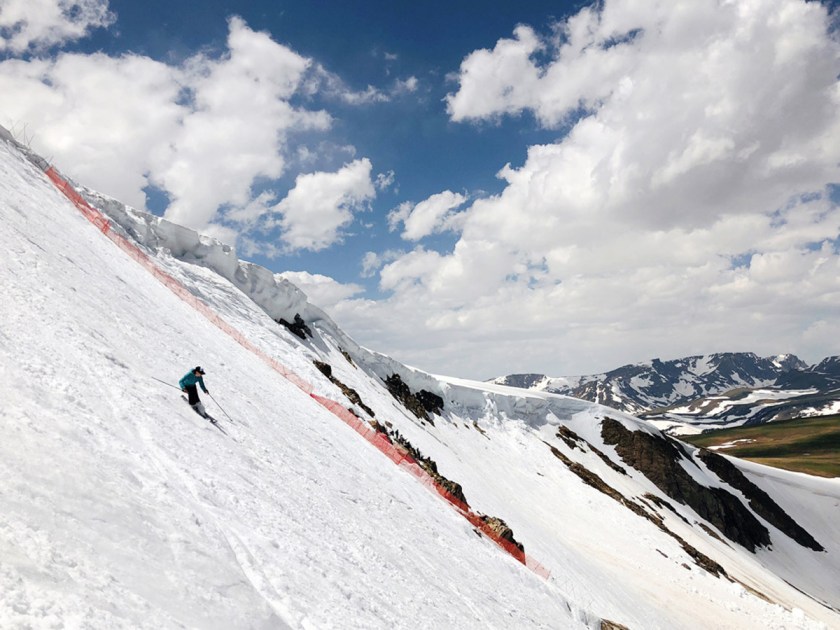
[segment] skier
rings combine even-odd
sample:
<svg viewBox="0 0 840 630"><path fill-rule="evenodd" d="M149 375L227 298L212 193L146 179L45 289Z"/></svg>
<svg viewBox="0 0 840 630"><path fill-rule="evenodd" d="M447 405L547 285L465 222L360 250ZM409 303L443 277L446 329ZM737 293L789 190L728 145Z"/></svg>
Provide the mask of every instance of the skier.
<svg viewBox="0 0 840 630"><path fill-rule="evenodd" d="M204 393L209 394L206 388L202 377L205 373L199 365L189 372L179 381L179 385L182 391L188 393L188 403L201 415L206 417L206 412L203 405L200 400L198 394L196 384L200 385Z"/></svg>

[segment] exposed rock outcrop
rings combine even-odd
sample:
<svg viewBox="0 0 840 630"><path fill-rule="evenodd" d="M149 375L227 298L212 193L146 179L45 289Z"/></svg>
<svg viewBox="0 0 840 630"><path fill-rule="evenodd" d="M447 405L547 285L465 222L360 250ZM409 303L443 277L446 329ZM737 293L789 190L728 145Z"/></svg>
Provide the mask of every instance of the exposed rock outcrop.
<svg viewBox="0 0 840 630"><path fill-rule="evenodd" d="M400 446L423 468L436 483L440 487L450 494L465 507L469 509L469 504L465 496L461 485L441 475L434 460L425 456L407 439L400 434L398 430L393 430L377 421L371 421L371 426L378 432L386 436L391 442ZM517 541L512 530L502 518L478 514L479 519L485 523L489 529L501 539L510 543L524 553L524 545Z"/></svg>
<svg viewBox="0 0 840 630"><path fill-rule="evenodd" d="M823 547L803 528L778 505L769 495L754 484L736 467L727 459L709 450L701 449L699 456L709 469L715 473L719 478L745 495L749 502L750 506L758 515L804 547L817 551L824 551Z"/></svg>
<svg viewBox="0 0 840 630"><path fill-rule="evenodd" d="M329 364L316 360L312 361L318 369L325 376L342 391L342 392L353 404L357 405L365 411L370 417L375 417L374 411L363 402L357 391L351 388L332 375L332 368Z"/></svg>
<svg viewBox="0 0 840 630"><path fill-rule="evenodd" d="M576 433L564 425L560 425L557 430L556 436L562 440L571 450L578 449L583 450L581 444L583 441Z"/></svg>
<svg viewBox="0 0 840 630"><path fill-rule="evenodd" d="M730 579L724 568L719 564L692 546L666 526L662 516L629 499L613 488L597 475L581 464L572 461L560 451L551 445L547 444L553 454L584 482L625 506L636 514L651 521L662 531L675 539L698 566L716 576Z"/></svg>
<svg viewBox="0 0 840 630"><path fill-rule="evenodd" d="M299 314L295 314L293 323L291 323L282 318L276 319L276 322L286 327L291 332L300 338L304 340L308 337L312 337L312 333L310 328L306 324Z"/></svg>
<svg viewBox="0 0 840 630"><path fill-rule="evenodd" d="M420 450L413 445L409 440L402 436L398 430L392 430L377 422L371 423L371 425L374 429L383 434L393 443L402 447L417 463L424 470L443 488L464 505L469 506L461 485L445 477L439 473L436 462L430 458L423 455Z"/></svg>
<svg viewBox="0 0 840 630"><path fill-rule="evenodd" d="M617 472L623 475L627 474L624 468L612 461L607 455L579 436L573 431L564 425L560 425L557 430L557 437L564 441L570 449L579 449L591 452L597 455L604 463Z"/></svg>
<svg viewBox="0 0 840 630"><path fill-rule="evenodd" d="M480 518L489 528L492 531L502 539L507 541L517 547L520 551L524 551L524 546L514 538L513 530L507 525L505 521L497 517L481 515Z"/></svg>
<svg viewBox="0 0 840 630"><path fill-rule="evenodd" d="M605 418L602 422L602 436L606 444L613 445L625 463L641 472L669 497L692 508L700 517L711 523L728 538L753 552L759 547L768 547L770 543L769 532L735 495L721 488L712 488L700 485L683 467L682 461L692 466L697 466L687 455L679 443L669 438L656 436L641 430L633 431L614 419Z"/></svg>
<svg viewBox="0 0 840 630"><path fill-rule="evenodd" d="M392 395L418 418L429 422L434 425L433 419L430 414L440 414L443 410L444 402L441 397L431 392L424 390L414 393L410 389L403 381L399 374L394 373L386 379L385 383L387 388Z"/></svg>
<svg viewBox="0 0 840 630"><path fill-rule="evenodd" d="M355 367L355 363L352 358L350 354L344 349L343 348L339 348L339 349L341 353L349 363Z"/></svg>

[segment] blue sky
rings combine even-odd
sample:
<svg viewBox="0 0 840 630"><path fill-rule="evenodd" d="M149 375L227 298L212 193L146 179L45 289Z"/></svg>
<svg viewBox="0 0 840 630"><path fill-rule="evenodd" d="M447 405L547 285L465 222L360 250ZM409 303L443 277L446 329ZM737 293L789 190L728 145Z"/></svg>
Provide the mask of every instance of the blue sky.
<svg viewBox="0 0 840 630"><path fill-rule="evenodd" d="M523 371L568 375L604 371L625 363L720 351L792 352L811 362L840 352L840 215L836 195L840 157L840 58L834 3L775 0L724 2L715 0L492 3L294 2L131 2L115 0L0 0L0 121L83 184L237 246L240 256L285 274L362 344L429 371L478 378Z"/></svg>
<svg viewBox="0 0 840 630"><path fill-rule="evenodd" d="M583 3L557 2L501 3L489 10L486 2L434 2L418 4L376 1L362 3L322 2L203 2L199 12L191 2L132 2L112 0L108 5L118 18L112 28L92 30L90 37L75 42L73 49L89 53L100 50L115 56L128 50L162 60L181 61L204 49L217 53L225 49L230 16L240 16L252 29L268 31L275 40L320 63L343 80L351 90L364 91L369 85L383 90L399 78L416 77L420 87L408 97L362 107L316 97L307 101L326 108L337 118L329 136L332 142L354 145L359 154L370 158L377 172L394 172L395 186L372 201L373 212L363 218L374 227L345 237L341 249L315 252L301 250L271 257L255 253L249 258L276 271L291 269L329 275L341 282L361 282L370 294L379 295L375 278L359 276L362 258L368 250L401 247L399 235L389 231L385 216L402 201L418 201L444 189L480 194L498 193L504 186L494 174L507 163L522 164L528 145L555 140L559 130L544 130L527 114L513 124L466 125L450 122L443 99L458 85L448 78L468 53L509 35L516 24L547 25L579 8ZM150 186L148 208L161 214L168 201ZM339 168L347 155L320 155L318 168ZM295 172L288 172L275 186L292 188ZM451 245L452 237L439 236L441 246Z"/></svg>

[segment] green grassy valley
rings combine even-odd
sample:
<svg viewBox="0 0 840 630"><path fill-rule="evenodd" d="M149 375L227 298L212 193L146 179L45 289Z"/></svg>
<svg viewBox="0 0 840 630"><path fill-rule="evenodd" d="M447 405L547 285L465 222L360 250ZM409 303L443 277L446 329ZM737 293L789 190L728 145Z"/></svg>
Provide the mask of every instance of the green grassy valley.
<svg viewBox="0 0 840 630"><path fill-rule="evenodd" d="M721 453L780 468L825 477L840 477L840 415L825 416L781 421L755 426L716 430L693 436L680 436L682 440L691 444L708 448L727 446L716 450Z"/></svg>

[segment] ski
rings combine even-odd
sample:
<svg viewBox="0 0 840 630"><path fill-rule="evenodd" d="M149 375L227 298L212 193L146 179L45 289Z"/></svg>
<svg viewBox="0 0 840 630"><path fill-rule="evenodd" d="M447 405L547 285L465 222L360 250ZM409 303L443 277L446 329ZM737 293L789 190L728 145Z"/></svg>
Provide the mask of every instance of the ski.
<svg viewBox="0 0 840 630"><path fill-rule="evenodd" d="M219 424L217 420L205 412L203 412L196 406L190 405L191 409L197 414L201 417L207 420L220 431L227 436L227 433ZM181 396L182 399L189 404L188 400L185 396Z"/></svg>
<svg viewBox="0 0 840 630"><path fill-rule="evenodd" d="M219 425L218 421L208 415L204 417L214 426L225 435L227 435L227 432Z"/></svg>

